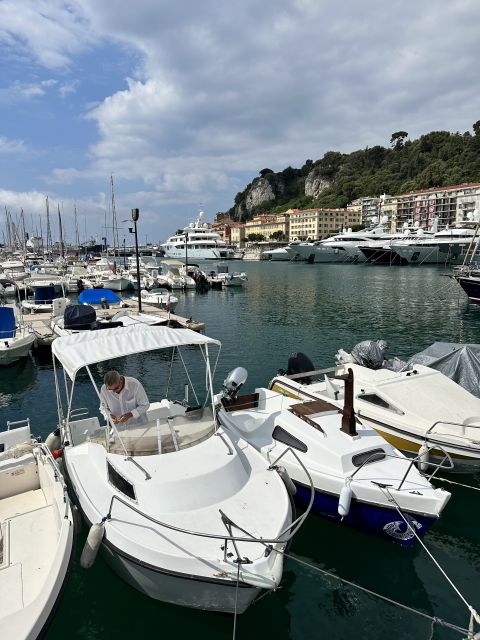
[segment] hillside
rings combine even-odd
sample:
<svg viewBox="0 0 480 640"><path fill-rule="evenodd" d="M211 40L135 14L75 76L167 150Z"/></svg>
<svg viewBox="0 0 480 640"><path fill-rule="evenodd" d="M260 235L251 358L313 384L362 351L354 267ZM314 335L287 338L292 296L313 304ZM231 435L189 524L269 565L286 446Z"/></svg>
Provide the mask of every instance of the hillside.
<svg viewBox="0 0 480 640"><path fill-rule="evenodd" d="M344 154L331 150L317 161L307 160L300 169L289 167L276 173L266 168L241 192L236 195L234 205L228 212L233 219L245 221L261 213L283 211L288 208L331 207L343 207L356 198L368 196L377 196L384 193L393 195L419 189L480 181L480 120L473 125L473 133L452 133L445 131L433 131L415 140L408 140L408 132L401 131L392 134L390 147L376 146Z"/></svg>

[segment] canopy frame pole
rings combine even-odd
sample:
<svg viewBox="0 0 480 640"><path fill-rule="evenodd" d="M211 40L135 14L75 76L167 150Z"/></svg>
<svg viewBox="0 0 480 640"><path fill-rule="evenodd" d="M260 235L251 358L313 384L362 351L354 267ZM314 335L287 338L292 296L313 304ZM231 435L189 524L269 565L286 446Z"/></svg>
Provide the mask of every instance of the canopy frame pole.
<svg viewBox="0 0 480 640"><path fill-rule="evenodd" d="M190 386L195 397L195 402L196 400L197 406L199 404L198 397L197 397L195 389L191 380L186 366L181 353L180 348L176 348L178 349L178 353L182 362L186 376L188 380ZM207 352L207 361L208 359L208 350ZM200 347L200 351L201 349L201 345L199 345Z"/></svg>
<svg viewBox="0 0 480 640"><path fill-rule="evenodd" d="M55 357L54 354L52 358L53 362L53 366L55 383L56 397L57 405L58 425L63 431L64 425L63 406L62 404L61 395L59 391L59 384L58 379L57 368L55 362Z"/></svg>
<svg viewBox="0 0 480 640"><path fill-rule="evenodd" d="M214 404L214 400L213 383L208 350L208 344L205 344L205 352L207 372L207 377L209 384L209 390L211 398L212 411L214 423L214 429L216 433L218 430L218 426L217 417Z"/></svg>

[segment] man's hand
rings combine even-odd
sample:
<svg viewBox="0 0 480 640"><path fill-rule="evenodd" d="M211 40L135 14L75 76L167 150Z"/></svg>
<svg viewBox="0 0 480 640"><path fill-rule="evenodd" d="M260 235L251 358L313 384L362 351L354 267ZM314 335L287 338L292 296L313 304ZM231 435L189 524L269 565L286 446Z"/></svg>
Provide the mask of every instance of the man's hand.
<svg viewBox="0 0 480 640"><path fill-rule="evenodd" d="M121 424L125 423L130 419L134 416L133 415L131 412L128 412L117 418L117 424Z"/></svg>
<svg viewBox="0 0 480 640"><path fill-rule="evenodd" d="M120 418L116 416L111 414L110 416L111 420L114 423L112 424L117 424Z"/></svg>

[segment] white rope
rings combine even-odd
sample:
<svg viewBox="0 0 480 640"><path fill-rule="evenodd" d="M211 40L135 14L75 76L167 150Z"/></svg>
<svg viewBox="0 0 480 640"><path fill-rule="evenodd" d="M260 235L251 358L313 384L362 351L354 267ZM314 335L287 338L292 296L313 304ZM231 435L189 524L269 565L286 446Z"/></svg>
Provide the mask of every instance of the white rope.
<svg viewBox="0 0 480 640"><path fill-rule="evenodd" d="M412 532L427 554L450 585L465 605L475 619L476 623L480 625L480 616L476 610L469 604L463 595L446 573L439 563L434 557L414 529L406 519L397 502L390 492L388 488L389 487L381 488L387 495L387 499L394 504L397 511L407 525L408 529Z"/></svg>
<svg viewBox="0 0 480 640"><path fill-rule="evenodd" d="M460 483L437 476L435 476L435 480L439 480L444 482L465 488L470 489L477 491L480 491L480 488Z"/></svg>
<svg viewBox="0 0 480 640"><path fill-rule="evenodd" d="M433 624L438 624L463 635L468 634L468 630L457 625L444 620L435 616L431 616L414 608L396 601L386 596L377 593L365 587L361 586L328 571L320 568L293 555L283 552L284 556L314 571L328 577L336 580L348 586L356 589L376 598L420 616L428 620Z"/></svg>

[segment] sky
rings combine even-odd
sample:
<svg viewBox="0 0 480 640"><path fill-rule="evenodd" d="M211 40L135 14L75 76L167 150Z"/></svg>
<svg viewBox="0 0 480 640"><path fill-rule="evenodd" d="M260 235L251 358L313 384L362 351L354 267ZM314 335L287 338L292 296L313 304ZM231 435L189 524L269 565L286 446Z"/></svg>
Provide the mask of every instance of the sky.
<svg viewBox="0 0 480 640"><path fill-rule="evenodd" d="M235 196L266 166L275 171L302 166L306 159L318 160L329 150L348 152L378 144L388 146L392 132L405 129L412 139L433 130L468 131L480 117L480 39L478 35L480 4L475 0L401 0L270 0L235 0L135 0L0 0L0 207L17 219L22 208L29 233L46 229L45 197L49 197L51 216L60 207L68 241L74 241L74 208L81 238L102 237L111 225L110 179L112 175L121 239L127 237L131 208L140 208L139 240L158 243L194 219L201 208L207 221L233 205ZM4 227L4 213L0 210L0 234Z"/></svg>

